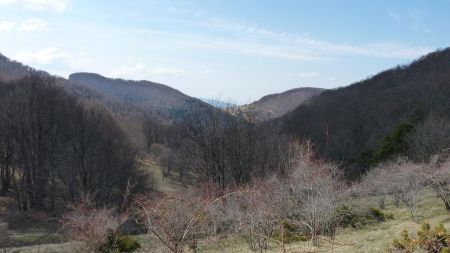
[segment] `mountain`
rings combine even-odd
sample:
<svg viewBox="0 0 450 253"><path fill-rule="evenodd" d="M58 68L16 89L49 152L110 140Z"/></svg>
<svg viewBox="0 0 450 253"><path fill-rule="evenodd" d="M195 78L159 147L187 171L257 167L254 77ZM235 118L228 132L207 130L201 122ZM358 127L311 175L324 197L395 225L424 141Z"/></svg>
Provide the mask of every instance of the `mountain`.
<svg viewBox="0 0 450 253"><path fill-rule="evenodd" d="M243 110L256 115L260 118L266 120L276 118L284 115L289 112L293 110L302 104L307 103L311 99L320 94L325 89L306 87L300 88L293 89L280 93L268 95L263 97L259 100L252 103L242 106Z"/></svg>
<svg viewBox="0 0 450 253"><path fill-rule="evenodd" d="M166 120L170 120L177 116L182 110L195 107L209 107L210 105L198 99L186 95L175 89L165 85L148 81L137 81L109 78L93 73L75 73L70 75L68 79L61 78L57 77L57 83L67 90L71 94L91 101L95 101L103 104L110 109L121 114L141 114L145 112ZM52 76L46 72L37 70L33 68L12 60L1 54L0 55L0 80L10 81L16 79L32 74L38 74Z"/></svg>
<svg viewBox="0 0 450 253"><path fill-rule="evenodd" d="M318 96L306 103L301 105L283 117L273 122L280 125L284 134L312 140L322 155L336 161L350 165L349 173L356 175L364 171L366 161L374 150L377 150L389 134L393 132L395 128L419 114L425 117L432 115L436 117L450 117L450 48L431 53L414 61L410 64L389 69L369 78L342 88L324 91Z"/></svg>
<svg viewBox="0 0 450 253"><path fill-rule="evenodd" d="M148 81L138 81L119 79L108 78L94 73L74 73L69 76L69 80L81 86L83 86L116 99L144 109L155 111L168 117L176 116L175 114L181 109L186 108L190 108L194 106L210 106L198 99L186 95L175 89L165 85Z"/></svg>
<svg viewBox="0 0 450 253"><path fill-rule="evenodd" d="M75 73L70 75L68 79L58 77L54 77L57 84L70 94L82 100L86 105L95 104L106 107L113 115L123 129L135 145L141 149L148 144L145 141L145 129L152 125L153 128L165 128L165 125L181 117L187 113L192 112L212 109L212 106L198 99L188 96L177 90L165 85L147 81L137 81L107 78L95 73ZM9 81L21 78L27 75L36 74L53 77L46 72L37 70L33 68L12 60L0 54L0 80Z"/></svg>

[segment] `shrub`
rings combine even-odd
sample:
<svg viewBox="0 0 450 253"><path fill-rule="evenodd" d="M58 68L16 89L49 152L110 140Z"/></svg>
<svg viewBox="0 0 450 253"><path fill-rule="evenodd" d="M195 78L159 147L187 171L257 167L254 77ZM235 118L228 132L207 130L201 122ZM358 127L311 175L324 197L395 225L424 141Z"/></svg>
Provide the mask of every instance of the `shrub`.
<svg viewBox="0 0 450 253"><path fill-rule="evenodd" d="M70 236L70 239L77 241L82 242L81 247L79 250L85 252L92 252L100 248L111 239L110 234L116 234L119 227L126 218L126 214L118 214L115 210L106 208L96 208L88 195L87 195L77 203L70 206L71 211L67 212L61 219L63 231L67 231ZM108 252L115 252L113 251L105 251Z"/></svg>
<svg viewBox="0 0 450 253"><path fill-rule="evenodd" d="M384 213L380 210L376 208L371 207L367 209L365 208L358 208L353 206L347 205L343 205L337 210L336 215L338 222L339 226L344 227L361 228L367 225L379 222L383 222L387 220L394 219L393 214Z"/></svg>
<svg viewBox="0 0 450 253"><path fill-rule="evenodd" d="M369 209L369 215L367 216L369 219L371 218L376 221L381 222L383 222L387 220L394 219L393 215L390 213L384 213L379 209L371 207Z"/></svg>
<svg viewBox="0 0 450 253"><path fill-rule="evenodd" d="M284 230L284 234L282 234L281 227L273 232L272 238L275 240L286 243L298 242L302 241L306 241L310 238L304 234L308 233L306 232L308 231L302 231L302 228L291 223L287 221L282 221L280 225L282 225Z"/></svg>
<svg viewBox="0 0 450 253"><path fill-rule="evenodd" d="M101 253L112 253L129 252L133 252L140 248L141 246L136 240L129 236L122 235L118 235L114 233L111 233L108 237L105 243L100 246L98 252Z"/></svg>
<svg viewBox="0 0 450 253"><path fill-rule="evenodd" d="M450 252L449 242L450 238L450 234L447 233L447 231L442 224L438 224L433 230L429 223L422 224L420 229L417 233L417 236L410 238L408 231L404 230L401 234L401 239L394 239L393 246L390 252L409 253L415 252L419 251L421 252L438 253L446 253Z"/></svg>
<svg viewBox="0 0 450 253"><path fill-rule="evenodd" d="M121 252L133 252L140 248L141 246L136 240L129 236L119 236L118 243L119 248Z"/></svg>

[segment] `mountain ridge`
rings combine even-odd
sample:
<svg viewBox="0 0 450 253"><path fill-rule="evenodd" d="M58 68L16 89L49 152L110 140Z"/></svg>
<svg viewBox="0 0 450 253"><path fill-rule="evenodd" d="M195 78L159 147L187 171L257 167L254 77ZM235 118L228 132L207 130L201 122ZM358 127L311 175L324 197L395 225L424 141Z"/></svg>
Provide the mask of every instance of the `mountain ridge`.
<svg viewBox="0 0 450 253"><path fill-rule="evenodd" d="M280 117L293 110L302 104L306 103L313 98L320 94L325 89L310 87L299 87L282 92L278 93L270 94L264 96L258 100L246 105L240 106L243 110L249 113L254 113L258 117L264 120L268 120Z"/></svg>
<svg viewBox="0 0 450 253"><path fill-rule="evenodd" d="M350 174L362 174L369 155L380 146L384 138L400 124L406 121L420 110L424 116L432 115L439 117L449 117L450 113L450 48L430 53L417 59L409 64L399 66L383 71L368 78L340 88L324 91L309 103L301 105L289 113L273 122L281 125L283 133L303 139L309 139L315 143L321 155L335 161L349 163L353 169L348 170Z"/></svg>

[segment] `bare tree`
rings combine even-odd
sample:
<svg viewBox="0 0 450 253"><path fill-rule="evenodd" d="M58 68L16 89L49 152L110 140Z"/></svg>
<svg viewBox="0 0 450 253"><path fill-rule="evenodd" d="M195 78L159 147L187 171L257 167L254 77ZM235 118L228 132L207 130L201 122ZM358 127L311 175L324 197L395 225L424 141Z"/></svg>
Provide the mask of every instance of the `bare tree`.
<svg viewBox="0 0 450 253"><path fill-rule="evenodd" d="M408 150L409 156L412 160L422 162L429 162L433 155L439 154L446 151L450 146L450 121L446 118L441 118L434 116L429 116L425 121L418 125L413 133L409 135L408 142Z"/></svg>
<svg viewBox="0 0 450 253"><path fill-rule="evenodd" d="M195 110L185 115L182 121L178 122L175 132L176 137L171 146L180 158L181 158L192 168L196 170L198 175L202 175L204 180L211 180L217 183L224 189L229 185L238 184L244 184L250 182L255 175L259 176L263 176L278 168L275 157L277 154L272 147L277 147L276 138L270 138L274 135L271 128L246 114L242 113L238 109L223 110L215 108L204 108L201 110Z"/></svg>
<svg viewBox="0 0 450 253"><path fill-rule="evenodd" d="M288 217L293 222L300 226L306 227L315 246L319 246L319 235L325 233L334 233L335 227L334 219L338 203L341 199L344 185L341 180L341 174L336 165L327 163L316 158L312 145L308 142L304 143L294 142L292 148L295 152L293 158L293 173L288 181L289 209L290 213Z"/></svg>
<svg viewBox="0 0 450 253"><path fill-rule="evenodd" d="M148 227L148 231L160 241L164 245L167 250L176 253L184 252L186 245L195 251L197 250L197 243L198 239L203 238L215 232L212 225L212 217L209 213L211 207L234 193L232 192L224 194L219 191L214 187L206 189L207 184L195 189L193 188L186 190L174 197L165 197L158 200L146 197L142 197L136 200L136 204L140 211L140 217L138 221L145 224Z"/></svg>
<svg viewBox="0 0 450 253"><path fill-rule="evenodd" d="M443 202L444 206L447 211L450 211L450 161L448 157L436 155L429 164L425 166L425 168L421 171L421 175L425 178L427 184L435 191L437 195Z"/></svg>
<svg viewBox="0 0 450 253"><path fill-rule="evenodd" d="M363 178L360 186L364 186L363 187L367 196L374 196L378 198L378 202L379 208L384 209L385 207L385 201L386 197L390 196L394 196L394 199L399 199L395 197L398 196L399 188L400 186L393 184L392 180L393 180L392 174L387 166L379 165L378 167L374 168L368 172L366 174Z"/></svg>
<svg viewBox="0 0 450 253"><path fill-rule="evenodd" d="M275 177L263 180L255 180L249 185L240 190L239 193L227 199L224 205L223 213L228 221L233 222L232 230L242 236L249 246L252 251L259 252L265 252L270 242L283 243L272 238L274 231L279 228L283 215L286 210L284 209L286 200L283 186L283 182Z"/></svg>
<svg viewBox="0 0 450 253"><path fill-rule="evenodd" d="M178 158L172 150L166 147L161 147L161 152L159 156L158 157L158 162L161 167L162 167L163 174L163 178L165 178L171 175L174 170L176 169L178 162Z"/></svg>
<svg viewBox="0 0 450 253"><path fill-rule="evenodd" d="M136 183L135 191L142 190L148 185L145 181L148 177L137 170L134 160L137 153L111 113L97 104L79 100L69 95L49 77L29 76L11 83L0 83L0 176L2 192L12 194L19 211L36 210L51 212L63 211L67 203L74 201L85 193L91 193L97 205L116 204L124 192L130 180Z"/></svg>
<svg viewBox="0 0 450 253"><path fill-rule="evenodd" d="M83 243L78 250L81 252L86 252L93 253L97 252L104 243L106 243L108 236L115 234L121 224L126 220L127 216L126 214L118 214L114 209L106 208L96 208L89 195L84 195L81 200L69 206L69 211L61 218L62 226L62 230L68 232L71 240Z"/></svg>
<svg viewBox="0 0 450 253"><path fill-rule="evenodd" d="M401 161L398 163L393 163L388 166L392 166L388 173L393 173L391 174L392 180L392 184L397 187L399 196L408 208L412 219L415 220L416 216L417 204L419 199L419 195L420 191L424 189L425 183L424 177L422 175L423 165L419 165L406 161Z"/></svg>

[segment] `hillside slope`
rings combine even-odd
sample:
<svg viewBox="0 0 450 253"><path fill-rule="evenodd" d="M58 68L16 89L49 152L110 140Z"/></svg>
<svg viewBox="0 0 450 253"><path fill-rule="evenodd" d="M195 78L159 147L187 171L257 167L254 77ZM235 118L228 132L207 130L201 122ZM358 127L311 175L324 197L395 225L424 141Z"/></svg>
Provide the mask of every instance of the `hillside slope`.
<svg viewBox="0 0 450 253"><path fill-rule="evenodd" d="M109 78L93 73L74 73L69 76L69 80L75 83L116 99L143 109L152 110L164 114L169 117L174 117L179 109L188 108L194 106L200 106L209 107L209 105L195 98L188 96L177 90L168 86L161 84L148 81L138 81L118 79Z"/></svg>
<svg viewBox="0 0 450 253"><path fill-rule="evenodd" d="M339 89L324 91L309 103L300 106L284 117L276 121L282 128L284 133L304 138L308 138L314 141L322 155L339 162L344 162L352 165L349 173L355 175L360 174L364 169L361 165L361 161L364 155L379 146L381 141L395 126L409 118L419 111L426 117L431 114L441 117L450 117L450 49L445 49L427 55L408 65L396 67L380 73L370 78Z"/></svg>
<svg viewBox="0 0 450 253"><path fill-rule="evenodd" d="M306 103L312 98L320 94L324 90L319 88L303 87L305 88L299 88L293 89L280 93L267 95L256 101L250 104L242 106L242 110L243 109L248 112L253 113L262 119L266 120L279 117L284 115L289 112L293 110L302 104Z"/></svg>
<svg viewBox="0 0 450 253"><path fill-rule="evenodd" d="M42 71L35 70L34 68L25 65L19 62L12 60L5 56L0 53L0 80L7 81L8 81L20 78L30 74L30 73L48 75L48 74Z"/></svg>

